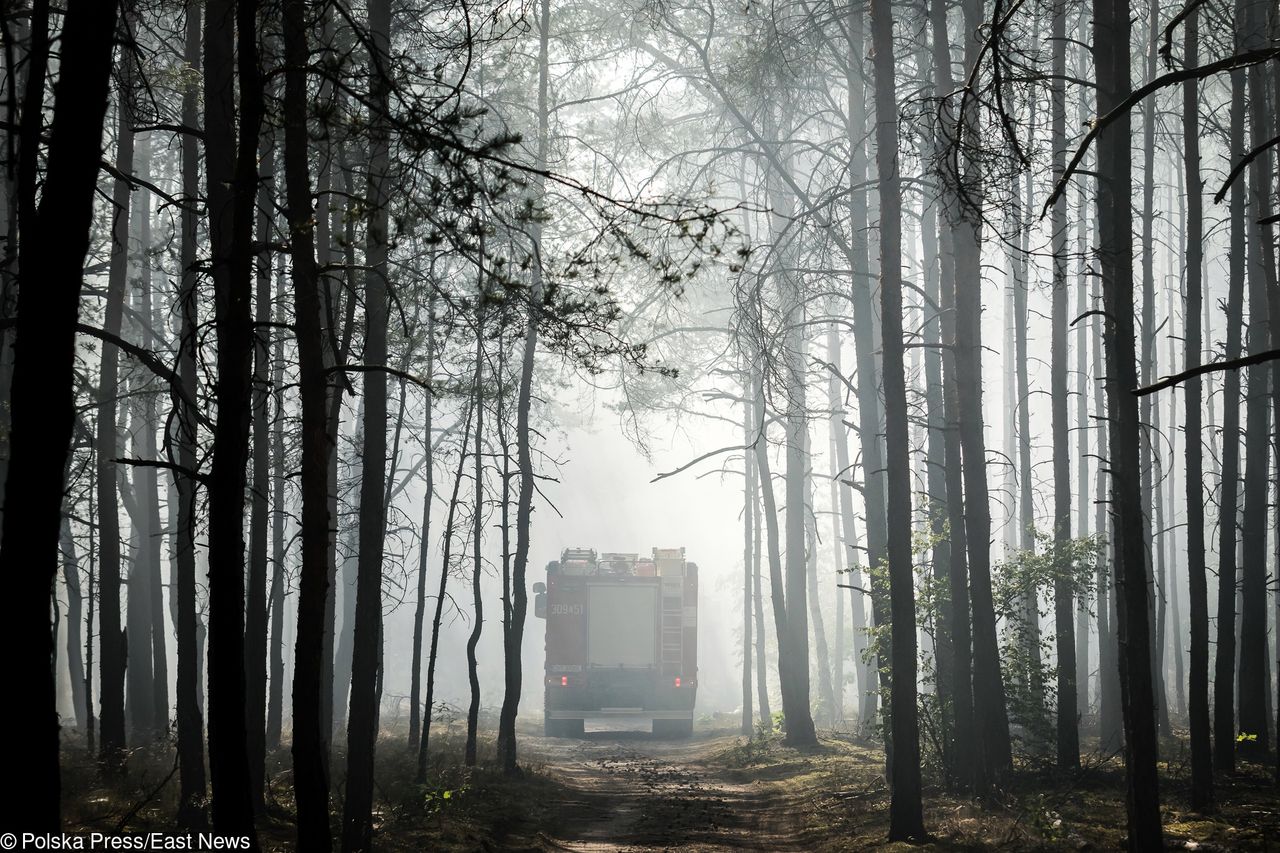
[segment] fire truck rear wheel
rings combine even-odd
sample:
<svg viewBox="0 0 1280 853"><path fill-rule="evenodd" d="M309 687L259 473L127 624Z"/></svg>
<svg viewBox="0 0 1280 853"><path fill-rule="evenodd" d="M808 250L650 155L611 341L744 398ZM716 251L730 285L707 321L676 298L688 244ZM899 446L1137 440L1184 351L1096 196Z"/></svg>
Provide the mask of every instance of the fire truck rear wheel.
<svg viewBox="0 0 1280 853"><path fill-rule="evenodd" d="M693 719L654 719L652 725L652 731L655 736L674 739L691 737L693 732Z"/></svg>
<svg viewBox="0 0 1280 853"><path fill-rule="evenodd" d="M584 719L556 719L546 718L545 723L545 733L547 737L580 738L584 733Z"/></svg>

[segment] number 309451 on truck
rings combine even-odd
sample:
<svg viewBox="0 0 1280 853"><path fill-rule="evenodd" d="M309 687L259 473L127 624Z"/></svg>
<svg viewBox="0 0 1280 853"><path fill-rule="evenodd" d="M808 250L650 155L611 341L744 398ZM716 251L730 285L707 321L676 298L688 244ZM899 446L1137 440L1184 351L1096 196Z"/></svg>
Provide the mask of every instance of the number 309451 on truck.
<svg viewBox="0 0 1280 853"><path fill-rule="evenodd" d="M591 549L565 549L560 560L548 563L546 584L534 584L535 616L546 619L545 726L547 736L568 737L581 736L587 719L638 717L651 719L654 735L685 738L692 734L697 678L697 565L685 560L684 549L654 549L648 558L634 553L598 553Z"/></svg>

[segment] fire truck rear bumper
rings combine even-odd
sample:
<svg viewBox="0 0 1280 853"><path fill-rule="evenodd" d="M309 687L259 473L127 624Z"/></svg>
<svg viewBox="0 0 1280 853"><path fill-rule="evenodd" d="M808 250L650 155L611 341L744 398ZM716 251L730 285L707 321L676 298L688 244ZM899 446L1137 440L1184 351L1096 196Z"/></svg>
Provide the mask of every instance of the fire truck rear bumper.
<svg viewBox="0 0 1280 853"><path fill-rule="evenodd" d="M545 709L545 716L549 719L567 719L641 717L652 719L669 719L692 720L694 716L693 710L648 710L641 708L599 708L597 709Z"/></svg>

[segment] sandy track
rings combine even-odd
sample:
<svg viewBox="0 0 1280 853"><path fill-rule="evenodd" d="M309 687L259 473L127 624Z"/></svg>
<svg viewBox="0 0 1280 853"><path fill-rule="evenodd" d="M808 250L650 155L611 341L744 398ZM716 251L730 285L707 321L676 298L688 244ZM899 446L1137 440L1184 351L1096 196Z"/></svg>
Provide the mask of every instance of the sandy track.
<svg viewBox="0 0 1280 853"><path fill-rule="evenodd" d="M796 809L780 785L756 781L746 784L727 779L708 759L734 742L732 737L705 737L684 741L658 740L647 734L611 731L590 733L582 740L540 738L523 741L525 754L546 762L545 773L557 782L562 795L547 804L557 819L538 836L543 849L576 851L723 850L759 850L784 851L805 849L800 837L802 825Z"/></svg>

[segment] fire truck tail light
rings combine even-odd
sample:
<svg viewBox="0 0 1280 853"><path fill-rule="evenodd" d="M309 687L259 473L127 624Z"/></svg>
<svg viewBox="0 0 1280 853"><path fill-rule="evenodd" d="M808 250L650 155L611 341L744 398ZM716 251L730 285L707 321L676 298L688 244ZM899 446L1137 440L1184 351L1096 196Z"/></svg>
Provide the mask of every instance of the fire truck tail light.
<svg viewBox="0 0 1280 853"><path fill-rule="evenodd" d="M561 686L567 686L568 682L568 676L561 675L560 682Z"/></svg>
<svg viewBox="0 0 1280 853"><path fill-rule="evenodd" d="M676 677L674 680L674 686L677 688L681 687L682 681L680 677Z"/></svg>

